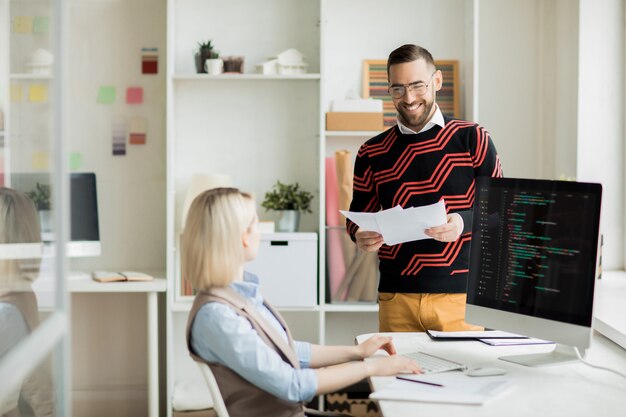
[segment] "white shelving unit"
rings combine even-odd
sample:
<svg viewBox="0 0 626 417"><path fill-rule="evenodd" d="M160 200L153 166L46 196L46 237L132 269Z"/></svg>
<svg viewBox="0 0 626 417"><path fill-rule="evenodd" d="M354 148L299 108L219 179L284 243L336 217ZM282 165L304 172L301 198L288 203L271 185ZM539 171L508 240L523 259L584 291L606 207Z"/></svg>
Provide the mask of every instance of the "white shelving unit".
<svg viewBox="0 0 626 417"><path fill-rule="evenodd" d="M393 6L407 16L405 24L392 24L400 32L392 36L380 19L380 5L376 2L309 0L304 1L274 0L260 3L241 1L226 3L215 0L168 0L167 125L167 252L168 300L167 304L168 348L168 409L170 413L173 384L182 379L202 381L184 346L184 330L191 301L177 293L180 281L177 243L181 230L181 211L186 189L193 173L229 174L235 186L254 193L259 201L276 180L295 182L316 194L314 214L302 218L301 231L318 233L317 305L312 307L279 307L294 332L294 337L316 343L353 343L353 335L377 330L378 305L371 303L328 304L326 300L325 219L325 159L339 149L348 149L355 155L361 143L380 132L360 131L325 131L325 115L333 99L343 98L352 91L361 92L361 66L364 59L384 59L393 48L408 42L422 42L435 47L441 58L459 59L464 66L466 57L471 56L465 45L472 9L462 0L448 0L441 6L425 1L400 0ZM198 41L210 39L222 55L241 55L245 57L244 74L196 75L193 53ZM269 76L252 73L254 65L288 48L296 48L306 56L309 66L307 75ZM451 23L440 28L436 25L415 26L411 16L425 12L446 17ZM261 219L269 215L259 208ZM344 30L349 20L352 29Z"/></svg>

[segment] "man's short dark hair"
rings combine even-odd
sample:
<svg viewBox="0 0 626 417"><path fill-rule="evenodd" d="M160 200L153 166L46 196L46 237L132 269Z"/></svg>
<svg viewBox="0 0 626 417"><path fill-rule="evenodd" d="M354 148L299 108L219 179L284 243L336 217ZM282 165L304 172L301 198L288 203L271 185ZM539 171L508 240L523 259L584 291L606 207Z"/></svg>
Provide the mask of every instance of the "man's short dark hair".
<svg viewBox="0 0 626 417"><path fill-rule="evenodd" d="M416 61L417 59L422 59L434 68L435 66L434 60L430 52L424 48L413 44L406 44L391 52L388 58L387 65L387 74L389 74L389 69L392 65Z"/></svg>

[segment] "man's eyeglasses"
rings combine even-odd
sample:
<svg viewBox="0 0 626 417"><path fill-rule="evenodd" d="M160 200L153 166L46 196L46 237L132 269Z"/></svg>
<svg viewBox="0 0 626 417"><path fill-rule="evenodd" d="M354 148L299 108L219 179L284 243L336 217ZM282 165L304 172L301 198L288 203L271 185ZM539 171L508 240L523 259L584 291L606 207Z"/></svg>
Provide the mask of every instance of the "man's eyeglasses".
<svg viewBox="0 0 626 417"><path fill-rule="evenodd" d="M397 99L403 98L407 91L419 96L423 96L428 90L429 86L432 82L433 77L436 71L432 73L428 84L424 83L423 81L419 81L408 84L398 85L394 85L390 86L388 90L392 98Z"/></svg>

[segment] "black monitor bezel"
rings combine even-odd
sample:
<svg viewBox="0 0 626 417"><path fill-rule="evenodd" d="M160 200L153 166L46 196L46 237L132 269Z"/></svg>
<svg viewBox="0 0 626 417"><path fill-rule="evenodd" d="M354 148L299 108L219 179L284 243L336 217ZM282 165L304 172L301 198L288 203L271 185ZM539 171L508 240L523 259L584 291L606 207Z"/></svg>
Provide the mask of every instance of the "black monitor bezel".
<svg viewBox="0 0 626 417"><path fill-rule="evenodd" d="M591 326L592 321L595 273L595 265L597 265L597 252L599 236L602 189L601 184L565 181L513 178L478 177L476 181L475 187L475 199L472 229L472 242L470 250L470 265L467 286L467 304L490 308L550 320L554 320L567 323L587 326ZM478 302L475 295L477 280L481 273L480 266L476 266L474 260L479 258L481 245L480 230L480 203L482 195L493 187L513 189L522 189L531 191L550 191L566 193L584 193L595 197L595 214L592 225L593 229L592 245L594 258L594 267L589 275L583 278L588 284L589 290L583 307L577 313L559 314L536 314L532 315L500 308L491 303Z"/></svg>

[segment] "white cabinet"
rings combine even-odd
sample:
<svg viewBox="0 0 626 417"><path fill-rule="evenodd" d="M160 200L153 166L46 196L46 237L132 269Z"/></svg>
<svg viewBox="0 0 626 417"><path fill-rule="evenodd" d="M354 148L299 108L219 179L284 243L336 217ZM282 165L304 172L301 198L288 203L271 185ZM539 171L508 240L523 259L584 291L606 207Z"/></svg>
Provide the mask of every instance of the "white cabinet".
<svg viewBox="0 0 626 417"><path fill-rule="evenodd" d="M264 296L274 307L281 308L314 307L318 304L317 287L317 233L276 233L262 235L257 258L246 265L245 269L259 276L261 290Z"/></svg>

